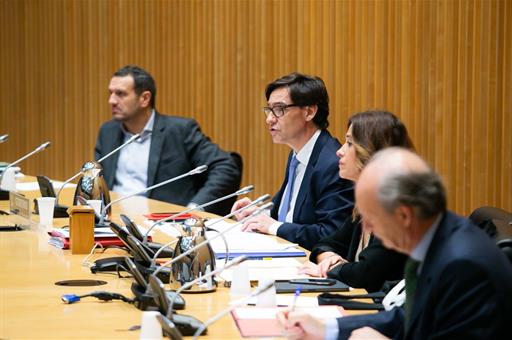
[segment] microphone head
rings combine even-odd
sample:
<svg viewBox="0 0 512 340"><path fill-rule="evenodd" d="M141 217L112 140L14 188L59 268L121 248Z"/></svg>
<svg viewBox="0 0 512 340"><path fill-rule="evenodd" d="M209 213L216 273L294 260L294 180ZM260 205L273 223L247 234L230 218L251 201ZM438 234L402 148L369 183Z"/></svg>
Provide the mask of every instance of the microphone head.
<svg viewBox="0 0 512 340"><path fill-rule="evenodd" d="M128 143L130 143L141 137L141 135L142 134L138 133L134 135L128 140Z"/></svg>
<svg viewBox="0 0 512 340"><path fill-rule="evenodd" d="M208 166L206 165L203 165L199 166L189 172L190 176L191 175L199 174L207 170L208 168Z"/></svg>
<svg viewBox="0 0 512 340"><path fill-rule="evenodd" d="M253 203L258 204L267 200L272 196L269 194L265 194L261 196L260 197L253 201Z"/></svg>
<svg viewBox="0 0 512 340"><path fill-rule="evenodd" d="M51 145L51 142L48 141L42 144L38 147L37 146L36 151L38 151L39 152L44 150Z"/></svg>
<svg viewBox="0 0 512 340"><path fill-rule="evenodd" d="M251 214L252 215L254 216L259 214L263 212L264 210L271 209L273 207L274 203L272 202L268 202L260 207Z"/></svg>
<svg viewBox="0 0 512 340"><path fill-rule="evenodd" d="M254 190L254 185L249 185L240 189L235 193L238 195L244 195Z"/></svg>
<svg viewBox="0 0 512 340"><path fill-rule="evenodd" d="M0 138L0 143L2 143L8 140L9 136L8 134L3 134L5 135L1 135Z"/></svg>

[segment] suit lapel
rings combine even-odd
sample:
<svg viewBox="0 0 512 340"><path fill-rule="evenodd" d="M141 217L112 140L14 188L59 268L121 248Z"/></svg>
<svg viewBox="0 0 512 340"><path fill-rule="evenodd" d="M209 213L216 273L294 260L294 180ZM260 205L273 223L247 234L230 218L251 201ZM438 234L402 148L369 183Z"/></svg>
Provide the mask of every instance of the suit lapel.
<svg viewBox="0 0 512 340"><path fill-rule="evenodd" d="M291 151L288 157L284 180L280 189L276 194L272 200L274 204L274 205L271 211L271 216L277 219L278 214L280 207L281 200L285 190L288 179L288 172L290 164L291 159L293 154L293 151Z"/></svg>
<svg viewBox="0 0 512 340"><path fill-rule="evenodd" d="M148 165L148 171L147 186L155 185L156 174L162 151L163 143L165 139L165 125L161 121L161 117L159 113L155 111L155 119L152 133L150 149Z"/></svg>
<svg viewBox="0 0 512 340"><path fill-rule="evenodd" d="M107 166L103 166L105 179L109 188L113 187L115 179L115 175L119 158L119 152L116 152L111 156L104 161L105 162L111 165ZM112 151L117 148L123 143L123 139L124 135L121 128L121 123L119 123L118 128L114 131L115 133L112 139L110 139L111 143L104 149Z"/></svg>
<svg viewBox="0 0 512 340"><path fill-rule="evenodd" d="M294 220L299 220L299 214L308 194L313 188L310 187L310 183L312 176L313 171L317 163L320 153L324 146L327 142L329 138L329 134L327 131L323 130L320 134L316 142L309 160L303 178L294 207Z"/></svg>

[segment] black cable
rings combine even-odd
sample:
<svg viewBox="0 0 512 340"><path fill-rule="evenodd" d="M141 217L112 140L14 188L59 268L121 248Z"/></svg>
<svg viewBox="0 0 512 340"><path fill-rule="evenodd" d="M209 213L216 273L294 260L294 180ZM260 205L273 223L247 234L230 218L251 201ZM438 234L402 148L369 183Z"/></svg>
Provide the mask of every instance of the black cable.
<svg viewBox="0 0 512 340"><path fill-rule="evenodd" d="M127 303L134 304L136 300L128 298L121 294L103 291L96 291L91 293L79 296L80 295L71 294L63 295L61 298L62 301L67 304L71 304L80 301L81 298L90 297L94 297L102 301L120 300Z"/></svg>

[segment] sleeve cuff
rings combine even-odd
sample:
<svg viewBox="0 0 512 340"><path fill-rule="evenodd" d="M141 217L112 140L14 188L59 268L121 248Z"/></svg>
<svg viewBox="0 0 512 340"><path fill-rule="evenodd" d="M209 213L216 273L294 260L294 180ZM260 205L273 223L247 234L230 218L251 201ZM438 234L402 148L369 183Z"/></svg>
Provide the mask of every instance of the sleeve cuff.
<svg viewBox="0 0 512 340"><path fill-rule="evenodd" d="M276 222L269 226L269 228L268 233L272 235L277 235L277 232L279 228L283 223L281 222Z"/></svg>
<svg viewBox="0 0 512 340"><path fill-rule="evenodd" d="M333 318L328 319L324 320L325 324L325 335L324 340L336 340L338 339L339 331L337 319Z"/></svg>

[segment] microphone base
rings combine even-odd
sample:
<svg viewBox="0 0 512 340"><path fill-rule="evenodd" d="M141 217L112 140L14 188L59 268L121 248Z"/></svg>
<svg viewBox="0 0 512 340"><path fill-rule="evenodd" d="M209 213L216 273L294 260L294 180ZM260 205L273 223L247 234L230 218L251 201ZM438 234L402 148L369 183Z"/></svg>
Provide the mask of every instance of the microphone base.
<svg viewBox="0 0 512 340"><path fill-rule="evenodd" d="M135 306L139 309L144 311L147 310L159 310L154 299L154 294L146 294L146 288L140 285L135 282L133 282L131 286L131 291L136 297L135 301ZM174 305L173 309L180 310L184 309L186 304L184 299L179 294L175 299ZM166 294L169 301L173 299L177 292L171 291L166 291Z"/></svg>
<svg viewBox="0 0 512 340"><path fill-rule="evenodd" d="M167 316L174 324L183 336L190 336L194 335L196 331L204 325L204 323L192 316L188 315L183 315L174 313L170 316L171 317ZM206 329L199 335L207 335L207 329Z"/></svg>
<svg viewBox="0 0 512 340"><path fill-rule="evenodd" d="M172 340L181 340L183 339L182 335L177 328L175 324L166 317L161 314L157 314L157 318L160 323L162 328L162 332L164 336Z"/></svg>
<svg viewBox="0 0 512 340"><path fill-rule="evenodd" d="M135 261L135 264L138 268L141 273L142 273L146 280L148 280L149 276L153 274L155 270L156 270L161 267L147 267L143 265L137 261ZM161 270L157 275L158 278L164 283L169 283L171 272L170 268L166 267Z"/></svg>
<svg viewBox="0 0 512 340"><path fill-rule="evenodd" d="M54 218L65 218L69 217L67 210L69 207L57 204L54 207ZM34 212L35 214L39 214L37 199L34 199Z"/></svg>
<svg viewBox="0 0 512 340"><path fill-rule="evenodd" d="M3 190L0 189L0 200L9 200L9 191Z"/></svg>
<svg viewBox="0 0 512 340"><path fill-rule="evenodd" d="M67 211L69 207L61 205L56 205L54 209L54 218L65 218L69 217L69 214L67 212Z"/></svg>
<svg viewBox="0 0 512 340"><path fill-rule="evenodd" d="M168 248L166 248L159 254L158 258L173 258L174 256L174 251ZM147 242L144 244L154 252L152 253L155 253L164 245L159 243L153 242Z"/></svg>
<svg viewBox="0 0 512 340"><path fill-rule="evenodd" d="M95 224L95 228L110 228L110 222L108 221L104 222L96 222Z"/></svg>
<svg viewBox="0 0 512 340"><path fill-rule="evenodd" d="M91 272L93 273L109 271L127 271L126 266L126 259L125 261L126 256L117 256L119 257L114 257L99 259L94 262L93 266L90 267Z"/></svg>

